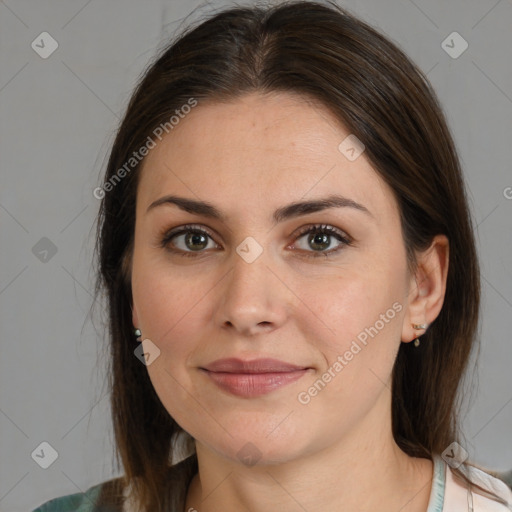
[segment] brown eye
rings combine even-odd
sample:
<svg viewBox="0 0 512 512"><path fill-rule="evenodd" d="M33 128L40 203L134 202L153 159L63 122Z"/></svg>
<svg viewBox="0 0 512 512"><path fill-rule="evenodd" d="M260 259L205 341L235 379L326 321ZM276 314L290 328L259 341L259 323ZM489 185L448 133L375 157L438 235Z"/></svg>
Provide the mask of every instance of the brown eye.
<svg viewBox="0 0 512 512"><path fill-rule="evenodd" d="M181 254L185 256L194 256L194 253L201 253L205 252L205 249L213 249L218 248L218 245L214 242L210 233L203 229L195 226L182 226L182 227L172 230L165 234L160 243L161 247L165 248L173 252Z"/></svg>
<svg viewBox="0 0 512 512"><path fill-rule="evenodd" d="M203 249L207 247L208 243L208 236L202 233L194 232L189 232L184 235L184 243L187 248L194 251Z"/></svg>
<svg viewBox="0 0 512 512"><path fill-rule="evenodd" d="M326 225L315 225L306 227L300 231L296 239L298 240L305 239L305 242L299 249L308 253L307 256L315 257L322 256L326 257L341 250L346 245L350 245L351 241L345 233L332 226ZM339 242L337 246L333 239ZM333 244L336 247L332 248Z"/></svg>

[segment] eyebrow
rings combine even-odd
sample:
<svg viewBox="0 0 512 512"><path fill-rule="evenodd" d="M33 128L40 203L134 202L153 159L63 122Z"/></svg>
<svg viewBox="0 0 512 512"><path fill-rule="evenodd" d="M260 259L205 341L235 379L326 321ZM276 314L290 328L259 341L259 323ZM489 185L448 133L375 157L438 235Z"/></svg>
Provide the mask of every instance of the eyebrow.
<svg viewBox="0 0 512 512"><path fill-rule="evenodd" d="M277 209L272 216L275 223L331 208L351 208L362 212L373 217L370 211L364 206L350 199L340 195L330 195L330 196L307 201L303 201L295 202ZM210 203L182 197L174 195L167 195L156 200L148 206L147 213L158 206L172 204L189 213L214 219L225 222L225 217L220 210Z"/></svg>

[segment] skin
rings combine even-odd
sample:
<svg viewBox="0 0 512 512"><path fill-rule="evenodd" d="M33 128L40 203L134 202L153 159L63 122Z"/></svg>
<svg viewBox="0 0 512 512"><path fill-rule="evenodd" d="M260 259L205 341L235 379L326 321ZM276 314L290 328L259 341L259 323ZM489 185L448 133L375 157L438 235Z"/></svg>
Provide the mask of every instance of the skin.
<svg viewBox="0 0 512 512"><path fill-rule="evenodd" d="M390 189L362 155L350 162L337 147L350 132L323 106L289 92L266 95L251 93L229 103L200 102L146 157L137 193L135 240L132 263L133 322L161 353L147 368L155 390L170 415L195 439L199 470L189 488L185 510L210 511L317 511L336 510L426 512L433 470L430 460L409 457L394 443L391 427L391 372L401 342L410 342L426 331L415 331L411 324L432 323L442 307L448 263L448 242L444 236L437 236L428 250L418 255L418 268L414 276L408 273L397 203ZM312 368L301 379L259 398L239 398L221 390L197 368L224 357L250 359L269 357ZM365 328L372 326L396 303L403 307L389 320L307 405L296 398L322 376ZM349 207L325 209L273 224L273 211L289 203L325 197L336 192L365 206L370 213ZM187 212L170 203L147 210L151 203L168 194L206 201L218 208L225 217L223 221ZM296 235L299 228L323 223L339 229L353 240L348 246L331 235L320 251L310 235ZM187 245L183 234L161 247L162 233L189 223L210 230L213 236ZM235 250L250 235L264 250L254 262L248 264ZM249 442L258 448L259 458L254 465L245 465L237 453ZM306 256L339 248L327 258ZM191 258L170 251L170 247L178 251L193 253Z"/></svg>

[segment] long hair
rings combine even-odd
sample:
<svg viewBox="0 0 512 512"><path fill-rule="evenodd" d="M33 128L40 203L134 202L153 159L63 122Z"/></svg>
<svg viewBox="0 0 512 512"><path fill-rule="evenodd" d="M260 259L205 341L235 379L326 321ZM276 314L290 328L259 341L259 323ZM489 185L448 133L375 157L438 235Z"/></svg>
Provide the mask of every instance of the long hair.
<svg viewBox="0 0 512 512"><path fill-rule="evenodd" d="M157 56L142 76L130 100L111 150L103 183L97 235L99 274L95 292L105 291L109 317L111 406L117 455L124 469L124 476L112 487L109 499L129 484L142 511L180 510L189 479L197 469L195 454L177 466L172 464L181 428L167 412L152 386L146 368L134 355L130 274L134 235L136 192L141 162L129 160L160 133L158 127L171 131L171 118L185 105L206 101L231 101L251 92L291 92L319 101L365 144L365 156L392 190L399 206L402 231L410 271L416 269L415 252L426 249L436 234L445 234L449 240L449 267L443 308L416 348L402 342L392 374L392 428L395 441L403 451L412 456L432 459L434 454L440 454L454 441L464 445L458 419L463 378L478 343L477 335L480 294L480 278L472 224L459 159L440 104L425 75L397 46L363 21L333 3L294 1L266 7L235 7L219 12L193 27L188 28ZM456 471L471 485L463 470L464 464Z"/></svg>

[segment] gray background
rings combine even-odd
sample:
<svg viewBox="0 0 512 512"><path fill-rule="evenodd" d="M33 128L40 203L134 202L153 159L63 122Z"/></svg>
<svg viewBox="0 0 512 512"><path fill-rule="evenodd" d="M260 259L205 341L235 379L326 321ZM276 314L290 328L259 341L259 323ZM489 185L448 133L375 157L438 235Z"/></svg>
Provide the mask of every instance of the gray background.
<svg viewBox="0 0 512 512"><path fill-rule="evenodd" d="M1 317L0 406L0 511L26 511L53 497L78 492L113 476L111 450L112 438L101 351L105 343L101 318L91 322L93 225L99 203L91 193L98 184L112 136L137 78L151 57L179 27L230 3L222 2L205 4L197 1L48 1L0 0L0 147L1 169L0 205L1 239L0 295ZM458 147L469 186L471 204L476 222L483 275L482 349L473 405L463 420L471 459L500 471L512 468L512 396L510 319L512 311L512 192L511 153L512 115L512 0L414 0L354 0L341 3L396 41L428 75L441 100ZM58 457L48 469L42 469L30 455L45 440L58 452ZM45 30L60 45L53 54L43 60L30 45ZM470 44L467 50L455 59L444 50L441 43L455 30ZM447 39L454 51L461 50L460 41Z"/></svg>

